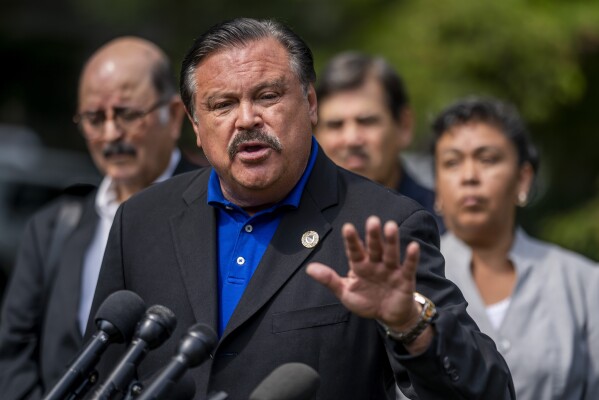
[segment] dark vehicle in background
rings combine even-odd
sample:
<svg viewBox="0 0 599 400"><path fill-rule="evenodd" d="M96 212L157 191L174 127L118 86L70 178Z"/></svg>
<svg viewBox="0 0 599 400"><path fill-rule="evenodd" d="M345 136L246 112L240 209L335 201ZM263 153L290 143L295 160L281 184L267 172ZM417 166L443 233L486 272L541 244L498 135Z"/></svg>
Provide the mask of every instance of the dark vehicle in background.
<svg viewBox="0 0 599 400"><path fill-rule="evenodd" d="M55 149L44 147L39 138L33 131L23 126L0 124L0 303L3 296L4 288L13 266L25 225L32 214L56 197L68 186L78 183L100 184L100 175L86 153Z"/></svg>

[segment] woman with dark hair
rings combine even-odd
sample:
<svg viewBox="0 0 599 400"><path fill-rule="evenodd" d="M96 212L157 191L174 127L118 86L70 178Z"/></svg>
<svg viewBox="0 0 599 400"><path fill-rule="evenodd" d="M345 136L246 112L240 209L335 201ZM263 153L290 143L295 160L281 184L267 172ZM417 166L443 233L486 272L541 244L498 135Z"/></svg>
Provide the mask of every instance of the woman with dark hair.
<svg viewBox="0 0 599 400"><path fill-rule="evenodd" d="M516 224L516 208L526 206L538 166L538 155L517 112L512 106L493 99L469 98L454 103L439 115L433 123L436 190L436 208L442 213L448 232L442 237L441 250L446 259L446 275L459 286L469 304L468 311L482 331L493 338L511 370L518 399L599 399L599 275L599 268L588 259L559 247L530 237Z"/></svg>

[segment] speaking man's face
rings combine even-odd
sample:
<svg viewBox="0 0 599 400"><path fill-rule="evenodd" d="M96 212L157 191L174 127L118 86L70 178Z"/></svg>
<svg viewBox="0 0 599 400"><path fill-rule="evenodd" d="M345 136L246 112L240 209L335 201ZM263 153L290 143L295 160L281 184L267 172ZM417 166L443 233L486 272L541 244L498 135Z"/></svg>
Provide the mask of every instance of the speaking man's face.
<svg viewBox="0 0 599 400"><path fill-rule="evenodd" d="M198 66L195 73L196 87L195 108L192 119L198 145L202 147L206 156L218 174L225 197L240 206L248 208L265 206L276 202L285 197L302 175L310 152L312 128L316 123L316 97L312 85L306 94L298 77L291 68L286 49L276 39L268 38L250 42L243 47L227 48L207 56Z"/></svg>

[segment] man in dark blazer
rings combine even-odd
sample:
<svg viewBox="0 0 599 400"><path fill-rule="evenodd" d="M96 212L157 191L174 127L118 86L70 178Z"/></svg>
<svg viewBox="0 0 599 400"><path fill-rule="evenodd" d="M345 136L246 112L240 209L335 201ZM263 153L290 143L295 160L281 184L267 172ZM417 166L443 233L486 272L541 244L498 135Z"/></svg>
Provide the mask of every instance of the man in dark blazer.
<svg viewBox="0 0 599 400"><path fill-rule="evenodd" d="M112 41L98 50L85 65L80 80L78 113L75 117L96 165L105 176L99 188L76 187L39 212L30 220L22 241L20 252L5 299L0 328L0 396L4 399L38 399L57 382L82 345L82 339L110 226L119 204L135 193L155 182L164 180L175 174L198 168L184 159L175 145L179 137L184 111L168 59L156 45L140 38L124 37Z"/></svg>
<svg viewBox="0 0 599 400"><path fill-rule="evenodd" d="M435 217L441 234L445 231L442 219L434 210L435 195L433 191L419 183L405 166L399 156L412 142L414 126L414 119L408 93L402 78L385 58L354 51L338 53L328 61L318 78L316 90L319 108L318 124L314 133L324 152L338 165L396 190L401 194L414 199Z"/></svg>
<svg viewBox="0 0 599 400"><path fill-rule="evenodd" d="M366 179L336 166L323 154L311 133L317 119L312 54L296 33L273 21L237 19L217 25L196 40L183 62L181 77L182 97L198 140L213 168L182 175L144 191L123 204L115 216L91 312L112 292L123 289L135 291L149 304L161 304L175 312L178 322L172 339L149 353L137 370L142 380L167 363L175 352L178 341L190 325L201 321L217 330L220 340L210 359L192 371L196 386L196 399L205 399L211 391L225 391L231 399L247 399L250 392L275 368L287 362L302 362L317 370L322 380L316 399L393 399L396 382L411 398L474 398L499 399L514 398L510 372L491 339L481 333L466 312L466 303L458 289L444 278L437 231L433 217L416 203ZM123 354L123 346L112 345L97 366L102 382ZM97 331L90 320L86 337Z"/></svg>

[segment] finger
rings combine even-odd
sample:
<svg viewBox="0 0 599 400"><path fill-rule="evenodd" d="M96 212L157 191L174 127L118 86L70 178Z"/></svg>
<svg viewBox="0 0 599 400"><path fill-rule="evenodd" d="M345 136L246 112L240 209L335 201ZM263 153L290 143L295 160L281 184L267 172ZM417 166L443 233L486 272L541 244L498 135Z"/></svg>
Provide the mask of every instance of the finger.
<svg viewBox="0 0 599 400"><path fill-rule="evenodd" d="M344 240L344 244L347 258L350 262L359 262L364 260L366 254L363 243L358 234L358 233L353 224L347 223L342 226L342 235Z"/></svg>
<svg viewBox="0 0 599 400"><path fill-rule="evenodd" d="M315 280L325 286L329 289L334 293L336 297L341 298L343 293L344 287L343 279L332 269L324 264L314 262L309 264L306 269L306 273Z"/></svg>
<svg viewBox="0 0 599 400"><path fill-rule="evenodd" d="M412 242L407 245L406 251L406 255L402 267L402 272L405 279L415 282L416 278L416 272L419 261L420 255L420 248L418 242Z"/></svg>
<svg viewBox="0 0 599 400"><path fill-rule="evenodd" d="M399 230L396 221L387 221L384 226L384 249L382 262L389 268L394 269L399 268L400 262L399 237Z"/></svg>
<svg viewBox="0 0 599 400"><path fill-rule="evenodd" d="M375 263L381 262L383 258L383 239L381 231L381 222L379 218L375 216L370 216L366 222L366 248L368 255L369 260Z"/></svg>

